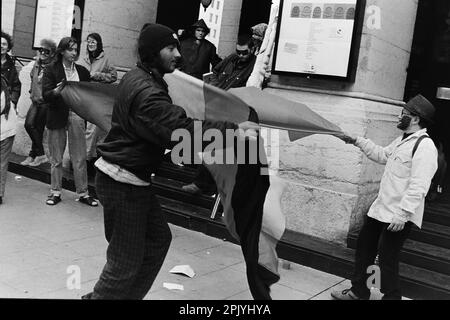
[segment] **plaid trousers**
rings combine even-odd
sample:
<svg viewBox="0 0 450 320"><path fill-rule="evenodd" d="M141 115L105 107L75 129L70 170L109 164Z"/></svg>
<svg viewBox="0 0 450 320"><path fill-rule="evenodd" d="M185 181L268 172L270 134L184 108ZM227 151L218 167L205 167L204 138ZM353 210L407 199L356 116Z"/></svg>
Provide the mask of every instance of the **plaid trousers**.
<svg viewBox="0 0 450 320"><path fill-rule="evenodd" d="M104 209L104 223L106 240L109 244L107 250L107 261L92 294L89 295L90 299L143 299L150 289L163 263L169 248L172 237L170 229L157 199L151 186L141 187L118 182L97 169L96 180L96 191L99 199Z"/></svg>

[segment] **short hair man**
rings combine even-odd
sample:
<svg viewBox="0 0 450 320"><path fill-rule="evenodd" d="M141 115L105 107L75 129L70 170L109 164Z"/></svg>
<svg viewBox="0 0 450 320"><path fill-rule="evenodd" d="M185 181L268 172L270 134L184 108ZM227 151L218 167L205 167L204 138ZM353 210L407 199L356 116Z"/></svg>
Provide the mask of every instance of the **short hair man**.
<svg viewBox="0 0 450 320"><path fill-rule="evenodd" d="M203 75L210 72L211 65L213 68L222 60L217 54L215 45L204 38L211 32L209 28L202 18L190 27L189 32L191 36L181 42L180 47L181 59L180 66L180 70L201 80L203 79Z"/></svg>
<svg viewBox="0 0 450 320"><path fill-rule="evenodd" d="M356 138L346 134L340 138L347 143L351 143L357 146L372 160L386 165L380 185L378 196L371 206L358 237L355 258L355 270L350 289L332 292L332 297L339 300L357 300L370 298L370 289L366 283L369 276L366 269L373 264L378 252L381 275L381 290L384 300L398 300L402 298L399 286L399 258L400 252L413 224L421 227L423 218L425 197L428 191L432 179L437 169L437 151L433 141L428 137L426 127L432 120L435 110L432 104L424 96L418 95L409 101L404 107L398 121L397 127L404 132L387 147L376 146L372 141L360 137Z"/></svg>
<svg viewBox="0 0 450 320"><path fill-rule="evenodd" d="M253 70L254 65L257 57L254 55L255 47L251 35L244 34L239 36L236 46L236 51L228 56L213 69L213 74L210 79L209 83L222 89L227 90L231 88L244 87Z"/></svg>
<svg viewBox="0 0 450 320"><path fill-rule="evenodd" d="M107 251L107 262L93 291L82 298L95 299L143 299L150 289L163 263L171 241L171 232L151 184L151 177L162 161L165 149L170 149L177 143L171 140L172 131L183 128L194 134L194 119L187 117L183 108L172 104L163 75L174 71L180 56L177 37L172 29L158 24L146 24L141 30L138 41L138 49L140 60L137 67L128 72L121 80L112 115L112 126L104 141L97 147L100 157L95 164L97 168L96 181L96 191L104 209L104 217L105 237L109 243ZM238 125L230 122L219 122L204 120L201 125L203 130L214 128L223 132L227 129L253 129L252 136L259 127L255 123L246 121Z"/></svg>

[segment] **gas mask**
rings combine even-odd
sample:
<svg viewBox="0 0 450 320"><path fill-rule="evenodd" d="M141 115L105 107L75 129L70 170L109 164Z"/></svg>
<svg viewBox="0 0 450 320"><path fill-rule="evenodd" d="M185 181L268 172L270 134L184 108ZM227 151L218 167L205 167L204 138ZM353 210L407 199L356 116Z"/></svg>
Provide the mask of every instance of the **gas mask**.
<svg viewBox="0 0 450 320"><path fill-rule="evenodd" d="M401 130L406 130L409 126L412 120L412 117L409 115L403 115L399 121L398 125L397 123L397 128Z"/></svg>

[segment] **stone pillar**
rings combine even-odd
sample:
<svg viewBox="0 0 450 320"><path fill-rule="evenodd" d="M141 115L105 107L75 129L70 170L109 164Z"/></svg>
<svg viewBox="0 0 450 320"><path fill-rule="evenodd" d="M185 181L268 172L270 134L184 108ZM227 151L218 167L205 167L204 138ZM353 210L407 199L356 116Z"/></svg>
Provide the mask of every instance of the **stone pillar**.
<svg viewBox="0 0 450 320"><path fill-rule="evenodd" d="M313 110L339 126L345 131L372 139L376 144L387 145L400 133L395 124L402 102L413 35L417 6L417 1L404 1L400 3L386 0L368 0L362 36L355 84L346 84L330 81L309 80L304 78L292 78L272 75L267 91L306 104ZM280 168L279 175L287 181L288 187L282 198L282 206L287 219L287 228L345 245L348 233L358 229L363 217L376 196L384 167L367 159L359 149L351 145L346 145L335 137L323 135L313 135L291 143L286 132L280 132ZM381 25L379 29L370 23L377 6L381 10Z"/></svg>
<svg viewBox="0 0 450 320"><path fill-rule="evenodd" d="M5 32L13 36L14 22L15 13L16 5L16 0L11 0L7 1L2 1L1 4L1 17L2 25L1 29Z"/></svg>
<svg viewBox="0 0 450 320"><path fill-rule="evenodd" d="M137 51L136 46L139 33L142 27L146 23L155 23L157 14L158 0L132 0L128 1L114 0L103 1L91 0L86 0L84 12L81 52L83 56L86 50L86 41L87 35L93 32L99 33L102 37L105 52L110 60L115 66L129 68L133 67L136 63Z"/></svg>
<svg viewBox="0 0 450 320"><path fill-rule="evenodd" d="M219 43L218 50L218 54L222 57L228 56L230 53L234 52L236 44L238 34L240 19L242 4L242 0L219 0L223 6L221 26Z"/></svg>

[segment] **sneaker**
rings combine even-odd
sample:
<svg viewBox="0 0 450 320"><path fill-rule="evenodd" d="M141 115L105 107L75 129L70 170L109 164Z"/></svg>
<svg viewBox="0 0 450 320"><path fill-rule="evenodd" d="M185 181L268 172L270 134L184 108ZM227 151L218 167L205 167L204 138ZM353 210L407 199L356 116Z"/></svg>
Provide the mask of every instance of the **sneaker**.
<svg viewBox="0 0 450 320"><path fill-rule="evenodd" d="M193 183L190 184L182 186L182 190L188 193L193 194L202 194L202 190L196 185Z"/></svg>
<svg viewBox="0 0 450 320"><path fill-rule="evenodd" d="M41 155L43 156L39 156L35 158L33 162L29 164L29 166L36 167L44 163L48 162L48 157L47 159L46 155Z"/></svg>
<svg viewBox="0 0 450 320"><path fill-rule="evenodd" d="M331 295L334 299L339 300L363 300L360 298L349 289L344 289L346 290L338 291L336 290L331 292Z"/></svg>
<svg viewBox="0 0 450 320"><path fill-rule="evenodd" d="M27 166L34 162L34 158L33 158L29 156L28 156L25 160L20 163L21 165L26 166Z"/></svg>

